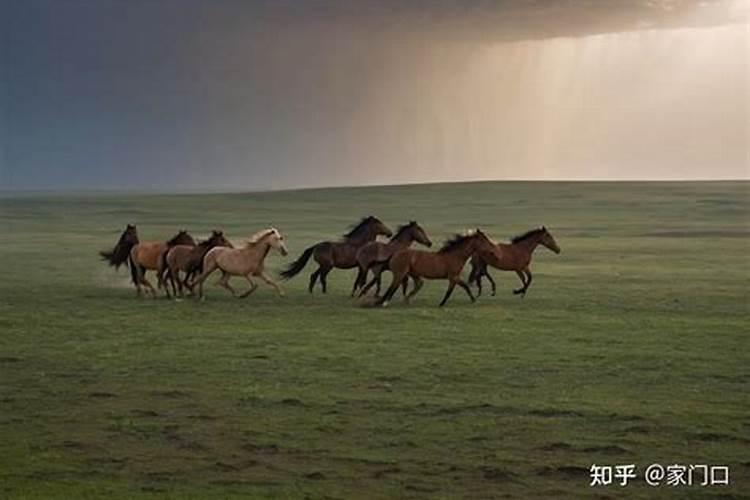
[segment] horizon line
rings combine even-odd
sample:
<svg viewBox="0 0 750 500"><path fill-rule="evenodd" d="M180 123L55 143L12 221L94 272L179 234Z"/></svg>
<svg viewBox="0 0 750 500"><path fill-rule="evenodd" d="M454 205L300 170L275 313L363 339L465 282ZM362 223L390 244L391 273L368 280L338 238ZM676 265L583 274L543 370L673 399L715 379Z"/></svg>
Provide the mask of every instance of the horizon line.
<svg viewBox="0 0 750 500"><path fill-rule="evenodd" d="M660 179L606 179L590 178L583 179L484 179L453 181L421 181L397 183L352 184L321 186L299 186L279 188L270 187L266 188L239 190L235 188L223 187L200 189L195 188L175 189L156 189L140 188L128 189L106 188L42 188L0 189L0 196L15 195L59 194L64 195L84 194L89 195L159 195L244 194L277 193L299 191L378 188L420 186L451 184L508 183L579 183L583 184L592 183L609 183L616 184L639 183L711 183L734 182L744 183L750 182L750 178L710 178Z"/></svg>

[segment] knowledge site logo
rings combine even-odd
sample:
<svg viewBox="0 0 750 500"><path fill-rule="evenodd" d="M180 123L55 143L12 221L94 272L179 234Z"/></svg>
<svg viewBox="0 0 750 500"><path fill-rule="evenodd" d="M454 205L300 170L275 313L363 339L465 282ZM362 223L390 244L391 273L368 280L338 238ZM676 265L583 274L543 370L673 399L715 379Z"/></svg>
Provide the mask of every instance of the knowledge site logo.
<svg viewBox="0 0 750 500"><path fill-rule="evenodd" d="M710 465L689 465L675 464L664 466L656 462L643 469L642 479L650 486L656 487L661 486L677 487L694 486L728 486L730 482L730 471L728 466ZM639 477L636 464L606 465L592 464L590 468L591 487L604 487L613 485L627 486L631 479L636 481Z"/></svg>

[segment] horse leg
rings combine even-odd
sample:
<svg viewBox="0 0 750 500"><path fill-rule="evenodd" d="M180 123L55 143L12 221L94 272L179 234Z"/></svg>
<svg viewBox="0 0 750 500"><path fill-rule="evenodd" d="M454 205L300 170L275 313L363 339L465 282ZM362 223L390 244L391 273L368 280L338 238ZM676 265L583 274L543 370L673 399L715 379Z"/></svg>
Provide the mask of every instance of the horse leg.
<svg viewBox="0 0 750 500"><path fill-rule="evenodd" d="M180 271L178 270L174 272L170 269L169 274L170 272L170 280L173 291L174 296L184 297L182 281L180 277Z"/></svg>
<svg viewBox="0 0 750 500"><path fill-rule="evenodd" d="M455 280L456 284L463 288L468 295L472 303L476 300L472 293L470 288L467 283L462 280L460 278Z"/></svg>
<svg viewBox="0 0 750 500"><path fill-rule="evenodd" d="M165 289L167 289L171 286L172 291L172 295L177 299L177 290L174 279L173 274L170 268L166 266L165 271L165 275L164 279L165 283Z"/></svg>
<svg viewBox="0 0 750 500"><path fill-rule="evenodd" d="M471 258L471 269L469 275L469 284L474 283L477 287L477 297L481 296L482 292L482 276L485 270L482 265L482 261L475 257Z"/></svg>
<svg viewBox="0 0 750 500"><path fill-rule="evenodd" d="M375 303L381 306L386 307L398 289L402 281L406 276L406 270L399 273L393 270L393 279L391 284L384 295Z"/></svg>
<svg viewBox="0 0 750 500"><path fill-rule="evenodd" d="M204 300L203 285L208 276L214 272L218 267L215 262L210 262L212 263L207 264L203 271L195 280L190 288L192 293L196 283L199 288L198 292L200 300ZM187 276L186 279L187 282Z"/></svg>
<svg viewBox="0 0 750 500"><path fill-rule="evenodd" d="M526 282L524 289L524 295L525 297L525 293L529 288L532 282L532 274L529 269L528 266L525 270L526 275L527 279Z"/></svg>
<svg viewBox="0 0 750 500"><path fill-rule="evenodd" d="M137 297L141 298L143 294L141 282L143 271L139 265L135 263L131 263L135 271L135 284L137 293Z"/></svg>
<svg viewBox="0 0 750 500"><path fill-rule="evenodd" d="M521 271L516 271L516 273L521 281L522 283L522 287L517 289L513 289L513 293L517 295L521 294L525 294L527 286L526 285L526 281L525 274Z"/></svg>
<svg viewBox="0 0 750 500"><path fill-rule="evenodd" d="M157 294L156 290L152 285L146 278L145 275L145 271L140 274L141 283L147 287L152 295L152 299L156 299Z"/></svg>
<svg viewBox="0 0 750 500"><path fill-rule="evenodd" d="M185 275L181 285L189 291L190 295L194 295L194 289L197 278L198 271L188 271Z"/></svg>
<svg viewBox="0 0 750 500"><path fill-rule="evenodd" d="M414 288L407 295L405 292L405 301L410 304L411 299L420 291L424 283L422 279L416 276L412 276L414 283ZM407 282L408 278L404 278L403 282Z"/></svg>
<svg viewBox="0 0 750 500"><path fill-rule="evenodd" d="M164 288L168 298L170 298L170 295L167 286L166 278L166 274L168 270L163 264L164 262L160 256L159 261L156 268L157 284L157 288L161 289L162 287Z"/></svg>
<svg viewBox="0 0 750 500"><path fill-rule="evenodd" d="M226 272L222 270L222 275L217 284L217 285L222 287L226 289L231 292L234 297L237 297L237 294L233 287L229 283L230 275Z"/></svg>
<svg viewBox="0 0 750 500"><path fill-rule="evenodd" d="M249 274L245 276L250 286L250 288L245 292L238 297L240 298L245 298L252 294L257 288L259 286L254 282L252 280L252 274Z"/></svg>
<svg viewBox="0 0 750 500"><path fill-rule="evenodd" d="M367 269L360 264L358 268L358 273L352 287L351 296L352 298L355 297L357 289L366 283Z"/></svg>
<svg viewBox="0 0 750 500"><path fill-rule="evenodd" d="M492 277L486 269L484 274L490 282L491 286L491 295L494 296L496 295L496 283Z"/></svg>
<svg viewBox="0 0 750 500"><path fill-rule="evenodd" d="M482 276L483 275L479 274L473 278L473 280L477 287L477 297L481 296L482 294ZM471 282L471 278L470 276L470 280Z"/></svg>
<svg viewBox="0 0 750 500"><path fill-rule="evenodd" d="M373 278L367 285L362 288L360 292L358 297L360 298L366 295L369 290L375 285L377 281L377 277L373 277Z"/></svg>
<svg viewBox="0 0 750 500"><path fill-rule="evenodd" d="M281 288L276 282L272 280L270 276L264 272L260 272L259 276L264 282L274 288L281 298L285 296L284 292Z"/></svg>
<svg viewBox="0 0 750 500"><path fill-rule="evenodd" d="M309 293L313 293L314 286L321 272L321 268L318 268L317 270L310 275L309 288L308 286Z"/></svg>
<svg viewBox="0 0 750 500"><path fill-rule="evenodd" d="M329 268L323 268L321 271L320 276L320 280L322 287L322 293L326 294L327 292L327 276L329 272L330 272L332 268L328 267Z"/></svg>
<svg viewBox="0 0 750 500"><path fill-rule="evenodd" d="M443 307L447 301L450 297L456 285L456 283L454 280L450 280L449 286L442 301L440 302L439 307Z"/></svg>
<svg viewBox="0 0 750 500"><path fill-rule="evenodd" d="M375 279L375 297L379 297L380 295L382 283L382 269L376 274Z"/></svg>
<svg viewBox="0 0 750 500"><path fill-rule="evenodd" d="M170 267L166 267L166 279L168 279L168 283L165 283L165 289L169 285L171 285L172 293L175 298L179 297L178 296L178 291L177 287L175 283L175 274ZM177 280L179 283L179 271L176 271L177 276Z"/></svg>

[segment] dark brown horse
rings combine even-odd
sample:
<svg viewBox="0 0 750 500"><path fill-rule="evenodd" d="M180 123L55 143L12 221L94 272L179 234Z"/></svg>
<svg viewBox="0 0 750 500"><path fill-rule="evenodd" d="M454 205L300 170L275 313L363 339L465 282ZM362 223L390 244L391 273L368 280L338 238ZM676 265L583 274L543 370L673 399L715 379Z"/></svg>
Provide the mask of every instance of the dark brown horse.
<svg viewBox="0 0 750 500"><path fill-rule="evenodd" d="M165 242L156 242L152 241L140 242L134 245L130 250L129 261L132 280L136 287L139 297L142 293L141 287L146 285L154 298L156 297L156 290L145 277L146 270L156 270L160 288L164 284L161 279L161 276L165 262L164 256L171 247L178 245L195 245L195 241L185 230L181 230L172 238ZM167 297L170 297L168 288L164 286Z"/></svg>
<svg viewBox="0 0 750 500"><path fill-rule="evenodd" d="M183 288L187 288L193 294L193 286L189 281L203 271L203 259L207 252L216 246L235 248L224 236L223 232L214 230L209 238L194 246L186 245L175 245L168 250L165 255L166 264L163 270L163 282L169 281L174 296L183 296ZM180 272L185 272L184 277L180 278Z"/></svg>
<svg viewBox="0 0 750 500"><path fill-rule="evenodd" d="M307 248L299 258L280 273L283 279L289 279L298 274L305 266L312 255L319 266L316 271L311 274L308 289L311 294L315 284L319 277L323 293L327 292L327 275L333 268L350 269L357 266L356 254L361 247L375 240L379 234L390 237L392 233L379 219L373 216L364 218L344 236L344 240L339 242L324 241Z"/></svg>
<svg viewBox="0 0 750 500"><path fill-rule="evenodd" d="M529 268L533 253L537 246L541 244L557 254L561 251L553 237L543 225L541 228L531 230L512 239L510 244L500 243L496 244L494 248L489 251L478 252L471 260L471 268L469 283L476 283L479 296L482 291L482 278L487 277L491 284L492 290L491 294L494 296L496 292L496 285L488 270L488 265L504 271L515 271L522 282L522 287L512 292L524 296L532 281L532 275Z"/></svg>
<svg viewBox="0 0 750 500"><path fill-rule="evenodd" d="M131 248L139 242L136 226L131 224L128 224L119 239L117 243L111 250L105 251L100 251L99 253L103 260L117 269L128 261Z"/></svg>
<svg viewBox="0 0 750 500"><path fill-rule="evenodd" d="M468 285L461 279L460 274L468 258L476 252L490 250L495 246L481 230L477 229L468 233L456 236L444 244L438 252L431 252L409 248L401 250L394 254L389 263L393 276L393 281L384 296L376 303L385 307L395 293L398 287L407 277L411 277L416 285L406 297L407 302L419 292L423 285L423 278L430 279L449 279L449 286L440 304L441 308L445 304L451 295L457 284L465 290L473 303L475 299Z"/></svg>
<svg viewBox="0 0 750 500"><path fill-rule="evenodd" d="M432 243L423 228L416 221L412 221L407 224L398 227L395 234L387 243L375 241L368 243L358 250L356 257L359 267L359 272L352 287L352 297L358 288L363 287L359 296L363 297L372 286L376 285L375 297L379 297L381 288L381 280L382 272L388 268L388 260L398 251L410 247L414 241L431 248ZM368 271L372 269L375 276L365 287ZM403 283L405 295L406 291L407 280Z"/></svg>

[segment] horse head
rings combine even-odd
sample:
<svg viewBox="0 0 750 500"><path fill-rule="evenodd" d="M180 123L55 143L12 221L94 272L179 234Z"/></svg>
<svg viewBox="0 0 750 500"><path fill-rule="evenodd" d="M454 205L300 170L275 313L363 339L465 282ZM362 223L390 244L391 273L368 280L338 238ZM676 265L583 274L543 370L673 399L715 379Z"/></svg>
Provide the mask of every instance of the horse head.
<svg viewBox="0 0 750 500"><path fill-rule="evenodd" d="M279 252L283 256L288 255L288 251L285 244L283 235L275 228L272 228L268 237L270 246Z"/></svg>
<svg viewBox="0 0 750 500"><path fill-rule="evenodd" d="M383 235L390 238L393 234L391 230L380 220L376 217L370 215L367 219L371 229L375 235Z"/></svg>
<svg viewBox="0 0 750 500"><path fill-rule="evenodd" d="M223 230L213 230L210 238L209 239L211 246L214 247L218 246L221 247L234 248L232 244L224 235Z"/></svg>
<svg viewBox="0 0 750 500"><path fill-rule="evenodd" d="M409 225L410 225L414 240L423 245L427 247L431 247L432 243L425 231L416 221L411 221Z"/></svg>
<svg viewBox="0 0 750 500"><path fill-rule="evenodd" d="M544 246L558 255L561 251L561 250L554 238L548 231L544 225L540 229L542 233L539 242Z"/></svg>
<svg viewBox="0 0 750 500"><path fill-rule="evenodd" d="M195 246L196 242L189 233L185 229L181 229L174 237L167 241L167 245L171 247L178 245L186 245Z"/></svg>

